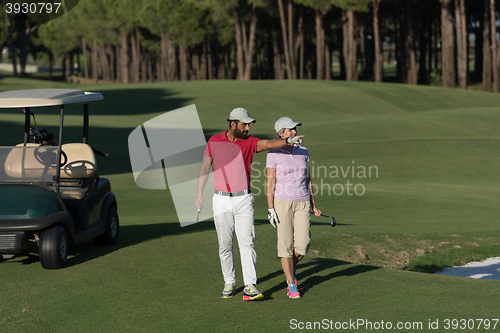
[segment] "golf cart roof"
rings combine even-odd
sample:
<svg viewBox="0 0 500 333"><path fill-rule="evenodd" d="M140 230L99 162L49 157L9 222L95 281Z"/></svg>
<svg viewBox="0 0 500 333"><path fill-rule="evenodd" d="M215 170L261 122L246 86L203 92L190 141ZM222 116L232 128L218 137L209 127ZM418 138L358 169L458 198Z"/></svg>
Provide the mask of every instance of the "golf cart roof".
<svg viewBox="0 0 500 333"><path fill-rule="evenodd" d="M20 90L8 91L0 93L0 108L34 107L53 106L67 104L73 104L77 103L81 104L85 104L91 101L96 101L104 99L101 93L87 92L71 89L31 89L27 90Z"/></svg>

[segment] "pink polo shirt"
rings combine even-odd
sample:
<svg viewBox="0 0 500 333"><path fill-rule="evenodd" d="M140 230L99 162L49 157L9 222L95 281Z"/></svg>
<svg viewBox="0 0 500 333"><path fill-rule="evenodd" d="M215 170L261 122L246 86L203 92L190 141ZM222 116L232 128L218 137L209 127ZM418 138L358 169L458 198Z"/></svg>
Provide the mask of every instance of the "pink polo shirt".
<svg viewBox="0 0 500 333"><path fill-rule="evenodd" d="M250 180L251 166L254 153L257 153L257 143L260 139L250 135L245 139L238 138L233 144L227 137L227 131L211 137L208 142L204 153L213 159L214 177L214 186L215 190L226 192L237 192L250 188Z"/></svg>
<svg viewBox="0 0 500 333"><path fill-rule="evenodd" d="M283 149L271 149L267 155L266 164L267 168L276 168L276 176L275 197L285 200L292 201L308 201L310 196L307 181L307 168L309 160L309 154L307 148L303 147L295 146L294 147L291 153Z"/></svg>

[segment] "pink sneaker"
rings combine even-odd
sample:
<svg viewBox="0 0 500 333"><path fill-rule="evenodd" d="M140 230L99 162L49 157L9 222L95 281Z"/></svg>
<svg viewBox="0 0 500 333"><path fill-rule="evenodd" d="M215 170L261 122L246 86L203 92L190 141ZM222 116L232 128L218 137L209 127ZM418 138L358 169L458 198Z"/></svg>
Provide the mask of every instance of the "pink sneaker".
<svg viewBox="0 0 500 333"><path fill-rule="evenodd" d="M290 298L294 299L299 298L301 297L299 292L298 289L297 285L294 281L293 283L289 284L287 288L287 294Z"/></svg>

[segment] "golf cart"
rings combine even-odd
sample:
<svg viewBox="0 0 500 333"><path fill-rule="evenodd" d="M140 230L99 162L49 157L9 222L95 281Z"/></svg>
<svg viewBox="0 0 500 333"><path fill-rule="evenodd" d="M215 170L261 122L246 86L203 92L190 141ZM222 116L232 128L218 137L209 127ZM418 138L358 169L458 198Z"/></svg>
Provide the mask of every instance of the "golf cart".
<svg viewBox="0 0 500 333"><path fill-rule="evenodd" d="M45 269L57 269L63 267L67 259L69 242L78 243L91 238L96 245L111 245L117 242L119 231L116 197L112 194L109 179L101 178L97 173L96 155L108 155L88 146L89 122L88 102L103 100L102 94L66 89L35 89L4 92L0 94L0 108L24 108L24 142L11 147L0 146L0 254L3 258L25 252L37 247L40 261ZM83 105L83 139L81 143L62 143L64 112L65 105L77 103ZM58 143L54 145L54 136L43 129L39 130L36 125L35 112L30 108L60 106L60 118ZM33 117L35 128L30 125L31 117Z"/></svg>

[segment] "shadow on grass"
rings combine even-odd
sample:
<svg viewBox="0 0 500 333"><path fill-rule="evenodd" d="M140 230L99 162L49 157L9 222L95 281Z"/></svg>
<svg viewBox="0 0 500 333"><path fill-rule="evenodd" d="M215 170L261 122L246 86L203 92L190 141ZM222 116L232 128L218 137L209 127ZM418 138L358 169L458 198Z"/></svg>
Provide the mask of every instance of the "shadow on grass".
<svg viewBox="0 0 500 333"><path fill-rule="evenodd" d="M120 233L118 243L110 246L94 246L91 240L86 241L82 243L74 245L70 248L70 254L75 256L67 260L66 267L77 265L109 254L120 249L139 244L151 240L167 236L171 236L205 231L214 229L213 221L205 221L185 227L181 227L178 222L137 225L130 225L120 226Z"/></svg>
<svg viewBox="0 0 500 333"><path fill-rule="evenodd" d="M118 243L110 246L102 246L94 245L90 239L78 244L69 244L69 257L64 267L69 267L78 265L112 253L117 250L142 243L151 240L163 237L204 231L214 229L213 221L204 221L193 225L181 228L179 222L138 225L130 225L120 226L120 233ZM24 266L35 263L39 264L39 258L34 247L29 254L27 251L4 260L0 254L0 262L10 263L21 262Z"/></svg>
<svg viewBox="0 0 500 333"><path fill-rule="evenodd" d="M360 274L379 269L381 267L353 264L349 262L326 258L317 258L297 266L297 279L299 282L299 290L302 296L312 288L322 283L341 276L351 276ZM286 283L283 281L272 288L265 291L264 294L266 299L272 299L272 294L286 289ZM283 270L278 270L259 279L259 282L265 281L280 275L284 275ZM352 266L341 270L336 270L326 275L319 275L323 272L331 270L338 266L342 266L343 265L350 265Z"/></svg>
<svg viewBox="0 0 500 333"><path fill-rule="evenodd" d="M39 263L39 257L37 253L32 253L34 252L26 253L28 252L17 255L10 255L6 254L4 255L0 255L0 263L4 264L9 263L14 263L19 262L23 265L29 265L33 263Z"/></svg>

